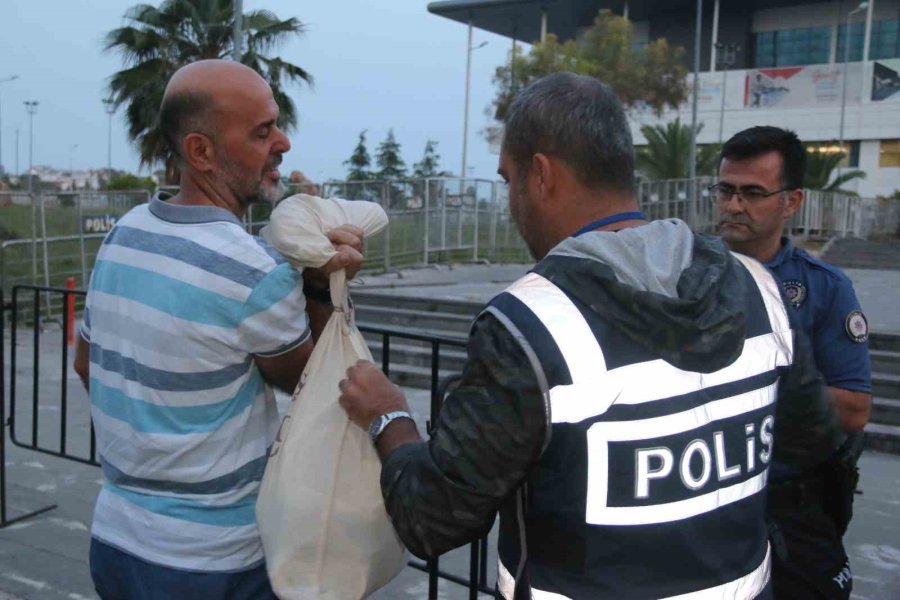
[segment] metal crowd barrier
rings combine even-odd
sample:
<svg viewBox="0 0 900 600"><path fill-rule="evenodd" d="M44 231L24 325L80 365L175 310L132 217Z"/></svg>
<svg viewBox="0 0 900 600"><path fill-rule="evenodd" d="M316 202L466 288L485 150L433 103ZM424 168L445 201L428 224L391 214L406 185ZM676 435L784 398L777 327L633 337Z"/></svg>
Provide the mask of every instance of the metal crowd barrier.
<svg viewBox="0 0 900 600"><path fill-rule="evenodd" d="M431 401L430 418L427 424L427 432L430 436L444 399L461 377L459 374L440 379L440 351L441 345L466 349L467 342L464 338L445 336L440 336L408 329L389 328L365 324L359 324L360 331L382 335L382 371L390 377L390 341L392 337L414 341L429 343L431 347ZM429 574L429 585L428 600L438 600L438 579L444 579L465 586L469 589L469 600L477 600L478 593L493 594L494 590L487 585L487 568L488 540L487 536L470 544L470 574L468 579L439 570L439 558L425 562L416 560L410 561L409 566L416 568Z"/></svg>
<svg viewBox="0 0 900 600"><path fill-rule="evenodd" d="M64 306L85 295L86 291L57 287L21 285L13 287L10 308L11 347L10 352L10 383L9 420L10 440L14 445L41 453L99 467L96 452L96 442L93 423L90 423L89 448L86 456L70 452L68 436L68 421L69 411L68 400L69 346L66 333L72 325L72 310L62 310L60 378L60 418L58 444L52 446L43 444L39 438L40 419L41 351L41 298L43 294L60 296ZM17 427L17 370L18 354L16 342L24 308L31 319L32 350L31 415L30 431L24 440L19 439ZM27 301L20 303L20 295L31 295Z"/></svg>
<svg viewBox="0 0 900 600"><path fill-rule="evenodd" d="M44 296L59 298L63 306L74 306L75 299L86 296L86 291L47 286L17 285L12 290L10 301L0 309L0 529L56 508L56 504L35 510L11 519L7 518L7 483L5 453L6 447L5 430L9 426L9 439L15 446L59 458L99 467L93 423L90 423L86 452L78 452L68 433L70 407L68 394L69 352L67 333L73 325L72 310L64 310L60 335L61 359L58 366L60 383L59 410L59 434L48 444L39 437L41 383L54 380L42 371L41 351L42 313L46 304ZM380 335L382 342L382 370L389 375L391 370L390 343L395 338L420 342L431 345L430 412L427 429L430 434L445 397L458 380L459 374L440 380L441 347L466 348L466 339L459 337L434 335L425 331L406 328L392 328L360 323L360 331ZM441 570L437 559L424 562L413 559L408 565L429 574L428 600L437 600L439 578L468 587L470 600L476 600L479 593L494 594L487 580L488 541L486 537L470 544L470 569L468 578ZM19 379L17 372L20 351L17 347L17 340L23 324L32 337L31 410L31 421L27 428L20 427L17 419L21 396L17 390ZM7 367L5 350L5 323L8 317L10 326L9 361L9 416L5 411L5 374ZM0 300L4 297L0 288Z"/></svg>

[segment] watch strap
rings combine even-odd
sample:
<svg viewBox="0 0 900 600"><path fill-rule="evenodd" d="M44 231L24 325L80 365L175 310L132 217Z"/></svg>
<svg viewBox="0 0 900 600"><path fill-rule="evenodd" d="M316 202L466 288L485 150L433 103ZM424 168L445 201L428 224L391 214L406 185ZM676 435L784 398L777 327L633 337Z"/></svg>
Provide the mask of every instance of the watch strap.
<svg viewBox="0 0 900 600"><path fill-rule="evenodd" d="M412 415L406 411L393 411L375 418L369 426L368 433L373 444L376 443L378 438L387 426L393 421L399 418L406 418L413 420Z"/></svg>

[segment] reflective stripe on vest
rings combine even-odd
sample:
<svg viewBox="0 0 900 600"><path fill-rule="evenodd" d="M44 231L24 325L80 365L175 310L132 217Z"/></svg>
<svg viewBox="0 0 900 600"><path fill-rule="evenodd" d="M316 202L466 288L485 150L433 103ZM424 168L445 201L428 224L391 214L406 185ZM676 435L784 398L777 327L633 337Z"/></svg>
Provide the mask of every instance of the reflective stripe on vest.
<svg viewBox="0 0 900 600"><path fill-rule="evenodd" d="M764 265L753 259L744 255L732 252L732 256L740 261L751 274L759 289L764 301L770 321L774 330L780 330L785 331L791 328L780 288L771 272L766 269Z"/></svg>
<svg viewBox="0 0 900 600"><path fill-rule="evenodd" d="M558 385L550 390L552 422L577 422L589 416L584 414L585 403L580 400L585 390L595 390L600 381L599 376L606 372L605 360L602 351L582 314L563 291L541 275L530 273L505 290L524 303L546 327L556 342L569 369L573 383L569 385Z"/></svg>
<svg viewBox="0 0 900 600"><path fill-rule="evenodd" d="M774 368L790 365L793 357L793 336L778 288L773 278L759 263L741 255L734 256L747 266L760 290L774 332L746 340L742 354L735 362L721 370L707 374L684 371L662 360L633 364L607 371L603 352L581 313L564 292L547 279L535 273L528 274L505 290L526 305L545 326L553 338L569 368L573 384L554 386L550 391L552 423L575 423L605 413L612 404L638 404L681 395L766 372ZM584 394L590 394L592 402L583 402ZM659 381L666 381L666 389L660 389Z"/></svg>
<svg viewBox="0 0 900 600"><path fill-rule="evenodd" d="M758 567L746 575L730 582L709 588L676 596L671 596L660 600L732 600L736 598L754 598L760 594L768 583L771 575L771 547L767 547L765 559ZM513 600L515 588L515 579L502 562L498 560L498 589L502 597L506 600ZM573 600L563 595L531 588L530 594L531 600Z"/></svg>

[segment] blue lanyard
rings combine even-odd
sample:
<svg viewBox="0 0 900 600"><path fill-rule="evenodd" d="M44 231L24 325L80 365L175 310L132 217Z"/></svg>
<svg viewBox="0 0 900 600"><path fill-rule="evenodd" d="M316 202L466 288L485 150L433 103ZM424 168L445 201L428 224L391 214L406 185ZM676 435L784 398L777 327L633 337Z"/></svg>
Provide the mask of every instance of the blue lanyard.
<svg viewBox="0 0 900 600"><path fill-rule="evenodd" d="M637 211L629 212L617 213L590 223L577 231L571 237L578 237L584 234L600 228L604 226L624 221L633 220L647 220L646 216L643 212Z"/></svg>

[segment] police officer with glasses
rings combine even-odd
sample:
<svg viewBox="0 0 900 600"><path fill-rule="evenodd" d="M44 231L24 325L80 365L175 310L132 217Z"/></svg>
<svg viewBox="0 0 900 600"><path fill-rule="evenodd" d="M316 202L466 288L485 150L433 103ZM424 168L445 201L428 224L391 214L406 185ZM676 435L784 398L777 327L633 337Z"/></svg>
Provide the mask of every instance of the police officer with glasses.
<svg viewBox="0 0 900 600"><path fill-rule="evenodd" d="M850 280L840 270L795 246L783 233L787 221L800 210L804 199L803 182L807 152L794 132L764 125L741 131L723 145L718 182L710 188L718 210L720 234L731 249L764 263L775 275L787 300L789 317L811 340L816 368L822 374L848 440L836 460L822 469L801 471L776 462L771 469L768 510L773 520L773 538L776 550L773 566L774 590L778 598L802 600L808 598L849 599L852 587L852 572L841 540L851 518L853 496L858 478L857 461L863 446L863 429L871 412L871 389L867 323Z"/></svg>

